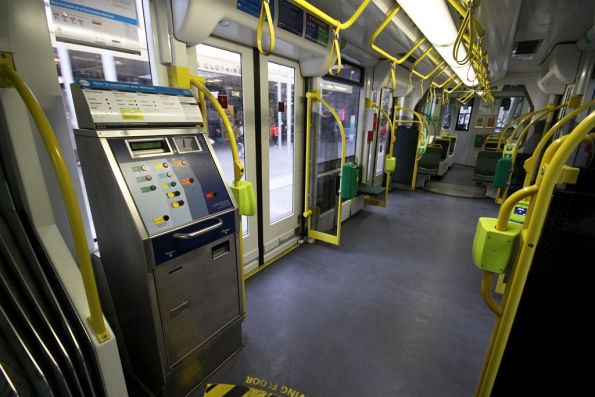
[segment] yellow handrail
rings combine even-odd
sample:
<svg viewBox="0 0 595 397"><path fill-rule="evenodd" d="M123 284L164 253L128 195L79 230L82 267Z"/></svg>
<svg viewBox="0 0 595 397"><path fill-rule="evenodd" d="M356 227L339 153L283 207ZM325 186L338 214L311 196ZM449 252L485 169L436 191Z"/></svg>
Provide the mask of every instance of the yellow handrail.
<svg viewBox="0 0 595 397"><path fill-rule="evenodd" d="M441 74L448 66L445 62L446 61L441 61L443 62L438 63L430 72L424 75L414 69L415 66L412 66L411 71L412 74L414 74L423 80L425 80L429 78L437 72L440 71Z"/></svg>
<svg viewBox="0 0 595 397"><path fill-rule="evenodd" d="M199 76L190 76L189 84L197 88L200 97L206 97L214 106L222 121L231 146L234 172L234 178L233 185L239 186L245 170L244 166L240 159L235 136L227 115L219 102L203 83L203 78ZM238 222L239 260L242 295L242 315L245 319L247 313L246 304L244 257L244 247L242 221ZM201 108L206 109L206 103L201 103Z"/></svg>
<svg viewBox="0 0 595 397"><path fill-rule="evenodd" d="M554 189L562 174L566 161L579 144L595 126L595 112L591 112L570 134L558 139L547 157L544 155L539 168L544 171L537 176L534 186L534 192L523 227L521 239L512 269L512 273L509 278L502 305L503 309L502 316L497 320L490 343L487 356L476 391L476 395L483 396L491 393L520 302L523 291L543 228ZM514 194L507 199L505 203L517 199Z"/></svg>
<svg viewBox="0 0 595 397"><path fill-rule="evenodd" d="M303 215L307 220L308 237L336 245L340 244L341 229L342 217L341 218L343 204L341 194L342 180L343 176L342 174L346 156L346 135L340 118L333 107L321 97L319 91L311 91L306 93L307 106L306 125L306 145L305 162L304 211ZM336 235L334 235L312 229L312 219L311 221L312 210L309 205L310 167L311 124L312 101L318 101L330 112L339 128L341 139L341 150L340 173L338 194L337 223Z"/></svg>
<svg viewBox="0 0 595 397"><path fill-rule="evenodd" d="M510 121L498 135L498 141L500 146L502 142L502 141L506 139L505 136L506 132L513 127L514 123L518 122L520 124L524 123L525 120L534 114L538 113L540 111L535 111L533 112L529 112L521 115Z"/></svg>
<svg viewBox="0 0 595 397"><path fill-rule="evenodd" d="M595 105L595 100L593 100L575 109L566 115L555 124L544 134L535 148L531 157L526 160L524 164L524 167L526 174L523 186L528 186L534 180L536 167L535 166L546 144L560 128L569 122L575 119L577 115Z"/></svg>
<svg viewBox="0 0 595 397"><path fill-rule="evenodd" d="M269 0L262 0L260 13L257 28L257 46L260 53L264 55L268 55L272 54L275 48L275 34L272 15L271 14L269 3ZM270 41L268 50L264 50L262 40L265 16L267 21L270 35Z"/></svg>
<svg viewBox="0 0 595 397"><path fill-rule="evenodd" d="M16 89L29 111L41 136L48 154L57 179L66 210L74 243L90 314L90 323L97 338L100 343L109 339L110 335L105 324L100 302L94 273L83 224L80 208L60 145L50 124L39 103L30 89L17 73L6 65L2 63L0 71L5 77Z"/></svg>
<svg viewBox="0 0 595 397"><path fill-rule="evenodd" d="M494 273L488 271L484 271L484 274L482 279L480 291L485 303L492 312L498 316L502 316L502 307L495 301L491 292L491 286L493 279Z"/></svg>
<svg viewBox="0 0 595 397"><path fill-rule="evenodd" d="M512 144L517 130L526 120L531 120L523 129L517 138L511 154L511 168L513 168L515 164L518 151L524 139L531 127L545 116L563 107L567 106L567 103L555 106L549 106L535 113L533 119L530 117L524 119L513 131L508 140L508 145ZM506 186L497 189L496 198L496 203L501 203L507 196L512 176L512 171L508 174Z"/></svg>
<svg viewBox="0 0 595 397"><path fill-rule="evenodd" d="M202 82L198 76L192 76L189 83L195 87L210 100L218 113L224 125L225 130L229 140L232 153L234 168L234 183L236 186L242 178L244 173L244 166L240 159L235 136L228 118L218 101Z"/></svg>
<svg viewBox="0 0 595 397"><path fill-rule="evenodd" d="M369 46L375 51L382 56L386 58L394 64L401 64L407 60L426 40L425 37L419 38L413 45L402 57L398 58L395 57L379 47L374 43L377 38L380 34L386 27L388 24L401 9L401 6L395 5L387 15L385 19L381 23L375 30L371 36L369 40Z"/></svg>
<svg viewBox="0 0 595 397"><path fill-rule="evenodd" d="M339 34L341 30L347 29L353 25L361 15L371 0L363 0L355 11L347 21L342 22L331 17L307 1L303 0L292 0L296 5L317 17L333 27L334 31L334 39L332 44L331 42L331 48L329 64L329 74L333 75L332 66L333 58L336 52L337 58L337 73L340 73L342 67L339 42Z"/></svg>
<svg viewBox="0 0 595 397"><path fill-rule="evenodd" d="M567 106L568 106L568 102L563 104L546 108L544 111L536 115L524 128L519 135L517 139L517 145L515 146L514 153L515 157L520 145L524 140L525 137L532 126L534 125L544 117L555 111Z"/></svg>

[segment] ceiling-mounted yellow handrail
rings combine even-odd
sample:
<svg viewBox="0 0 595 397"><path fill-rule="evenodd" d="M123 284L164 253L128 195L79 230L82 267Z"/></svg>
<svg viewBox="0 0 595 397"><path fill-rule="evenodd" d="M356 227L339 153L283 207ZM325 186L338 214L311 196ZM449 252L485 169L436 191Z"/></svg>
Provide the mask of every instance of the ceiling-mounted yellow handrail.
<svg viewBox="0 0 595 397"><path fill-rule="evenodd" d="M82 219L80 206L78 202L71 178L59 143L53 130L41 106L28 86L15 71L6 64L1 64L0 69L0 74L13 85L21 97L27 108L41 136L57 180L65 207L74 243L88 306L90 314L90 323L94 333L100 343L110 339L110 335L105 324L89 250L87 244L86 236Z"/></svg>
<svg viewBox="0 0 595 397"><path fill-rule="evenodd" d="M442 61L436 65L429 73L424 75L419 72L413 68L416 66L412 66L411 70L410 74L411 73L423 80L425 80L433 76L436 72L440 71L440 75L448 66L445 61Z"/></svg>
<svg viewBox="0 0 595 397"><path fill-rule="evenodd" d="M340 50L339 35L340 31L347 29L353 25L361 15L371 0L363 0L355 11L347 21L343 22L340 21L331 17L307 1L303 0L293 0L293 3L322 20L334 28L334 39L331 45L329 68L329 74L333 75L332 65L335 53L338 61L337 66L337 73L340 73L342 65Z"/></svg>
<svg viewBox="0 0 595 397"><path fill-rule="evenodd" d="M584 104L570 112L553 125L550 129L545 132L535 148L530 158L527 159L523 165L526 172L526 174L523 186L527 186L533 182L537 168L535 166L541 155L544 148L557 131L569 122L575 119L579 114L593 106L595 106L595 100L593 100Z"/></svg>
<svg viewBox="0 0 595 397"><path fill-rule="evenodd" d="M451 82L456 76L455 74L451 74L450 77L441 83L436 83L433 79L432 84L432 86L437 87L435 88L441 89Z"/></svg>
<svg viewBox="0 0 595 397"><path fill-rule="evenodd" d="M449 95L456 90L463 84L462 81L459 81L459 83L455 85L452 89L444 89L444 92L448 94Z"/></svg>
<svg viewBox="0 0 595 397"><path fill-rule="evenodd" d="M395 5L387 15L385 19L381 23L375 30L371 36L369 40L369 47L382 56L386 58L394 64L401 64L407 60L426 40L423 36L418 39L413 45L402 57L398 58L390 54L386 51L376 45L375 41L380 34L386 27L388 24L401 9L401 6Z"/></svg>
<svg viewBox="0 0 595 397"><path fill-rule="evenodd" d="M346 136L343 125L340 118L333 107L322 98L319 91L310 91L306 93L307 110L306 111L306 142L305 165L304 202L304 210L303 215L307 220L307 225L308 237L336 245L340 245L341 228L342 216L341 218L343 204L341 194L342 180L343 176L342 174L346 156ZM338 194L337 223L335 235L319 231L313 229L311 216L313 212L309 205L310 167L311 124L312 102L317 100L329 111L337 124L341 137L341 151L340 172Z"/></svg>
<svg viewBox="0 0 595 397"><path fill-rule="evenodd" d="M272 15L271 14L269 3L269 0L262 0L261 7L257 29L257 46L260 53L264 55L271 55L275 48L275 34ZM263 48L262 38L265 16L267 21L269 30L270 38L269 48L265 51Z"/></svg>
<svg viewBox="0 0 595 397"><path fill-rule="evenodd" d="M556 147L550 153L554 153L549 161L545 162L545 155L538 169L544 169L543 173L539 173L533 186L538 187L531 200L523 226L522 236L514 255L514 263L509 267L512 271L508 278L507 287L503 297L502 315L497 321L492 336L476 393L479 396L490 395L502 360L527 279L545 222L552 198L552 194L561 177L567 161L571 154L595 126L595 112L591 112L571 133L555 141ZM511 201L517 199L513 193L506 201ZM501 208L500 215L509 216Z"/></svg>

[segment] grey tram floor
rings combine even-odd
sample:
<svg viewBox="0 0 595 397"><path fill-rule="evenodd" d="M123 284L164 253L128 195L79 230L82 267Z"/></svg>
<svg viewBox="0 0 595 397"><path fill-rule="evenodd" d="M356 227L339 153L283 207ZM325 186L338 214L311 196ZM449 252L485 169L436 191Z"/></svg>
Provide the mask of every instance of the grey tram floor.
<svg viewBox="0 0 595 397"><path fill-rule="evenodd" d="M247 317L243 327L245 346L206 382L244 385L249 376L278 385L277 396L285 385L309 397L346 396L396 396L400 397L449 396L457 397L472 396L478 380L495 318L484 304L480 295L481 272L471 263L471 247L478 216L496 216L497 208L491 200L448 197L422 191L412 192L396 191L390 194L388 209L369 207L344 223L340 248L317 242L298 248L247 282Z"/></svg>

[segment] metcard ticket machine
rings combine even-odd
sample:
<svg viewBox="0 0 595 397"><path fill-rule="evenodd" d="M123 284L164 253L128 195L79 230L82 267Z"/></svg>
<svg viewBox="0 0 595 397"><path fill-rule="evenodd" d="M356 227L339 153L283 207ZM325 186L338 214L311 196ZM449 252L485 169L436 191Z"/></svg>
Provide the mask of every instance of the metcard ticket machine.
<svg viewBox="0 0 595 397"><path fill-rule="evenodd" d="M239 216L211 146L200 125L202 120L197 102L188 90L86 80L81 80L71 86L80 130L75 130L76 142L98 240L101 258L121 329L124 343L135 376L157 396L185 396L202 383L205 378L241 347L241 288L237 227Z"/></svg>

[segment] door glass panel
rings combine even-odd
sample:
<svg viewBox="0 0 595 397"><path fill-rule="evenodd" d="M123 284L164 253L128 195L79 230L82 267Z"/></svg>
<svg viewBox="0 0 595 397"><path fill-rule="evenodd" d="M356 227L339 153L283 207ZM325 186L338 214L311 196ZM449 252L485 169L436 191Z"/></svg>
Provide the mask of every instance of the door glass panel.
<svg viewBox="0 0 595 397"><path fill-rule="evenodd" d="M268 61L269 118L269 212L269 219L272 224L293 214L294 180L293 168L294 162L294 109L295 87L295 72L294 68L274 63Z"/></svg>
<svg viewBox="0 0 595 397"><path fill-rule="evenodd" d="M241 161L246 162L244 143L243 99L242 82L241 54L202 44L197 46L196 51L198 70L198 74L206 78L206 85L209 90L221 103L230 122L236 138ZM210 142L214 149L225 176L229 183L233 182L233 163L230 143L219 115L213 105L207 100L207 110L208 134ZM248 217L242 216L243 235L248 235ZM245 173L243 179L247 178Z"/></svg>
<svg viewBox="0 0 595 397"><path fill-rule="evenodd" d="M341 83L323 78L321 85L321 90L322 96L337 112L340 118L344 128L346 136L346 157L354 156L356 147L357 120L359 109L360 91L360 87ZM335 121L327 110L322 108L321 132L319 135L317 160L318 164L341 158L341 138L340 133Z"/></svg>
<svg viewBox="0 0 595 397"><path fill-rule="evenodd" d="M384 170L384 164L385 154L387 150L387 139L390 134L389 122L388 121L382 112L379 112L379 122L377 143L376 170L376 175L382 174ZM380 107L388 114L390 114L391 99L392 93L386 90L382 90Z"/></svg>

